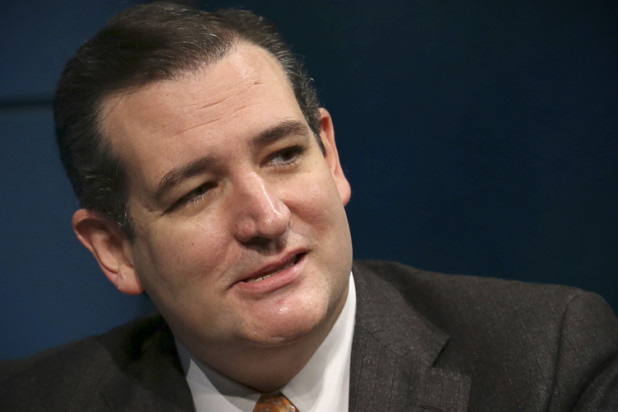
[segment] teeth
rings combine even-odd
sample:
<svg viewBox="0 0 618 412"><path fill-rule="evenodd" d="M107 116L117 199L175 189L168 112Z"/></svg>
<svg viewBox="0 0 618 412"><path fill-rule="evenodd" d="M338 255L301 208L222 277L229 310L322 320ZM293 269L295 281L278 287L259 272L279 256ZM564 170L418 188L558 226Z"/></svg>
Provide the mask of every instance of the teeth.
<svg viewBox="0 0 618 412"><path fill-rule="evenodd" d="M273 276L279 272L293 266L297 261L297 259L294 259L282 267L269 274L265 275L259 277L246 280L247 283L258 282L256 281L261 281L268 278Z"/></svg>
<svg viewBox="0 0 618 412"><path fill-rule="evenodd" d="M273 273L260 277L247 280L246 282L249 283L260 281L273 276L273 275L277 272Z"/></svg>

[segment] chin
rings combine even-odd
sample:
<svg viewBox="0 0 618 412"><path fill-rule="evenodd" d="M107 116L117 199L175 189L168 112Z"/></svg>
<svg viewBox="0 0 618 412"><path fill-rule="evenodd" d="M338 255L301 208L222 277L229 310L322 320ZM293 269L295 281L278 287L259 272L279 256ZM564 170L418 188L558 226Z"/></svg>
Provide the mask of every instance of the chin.
<svg viewBox="0 0 618 412"><path fill-rule="evenodd" d="M303 305L295 305L294 310L285 306L280 308L278 313L262 322L258 322L253 329L254 333L251 334L249 339L260 346L273 347L291 344L313 337L320 338L327 332L329 324L327 304L307 306Z"/></svg>

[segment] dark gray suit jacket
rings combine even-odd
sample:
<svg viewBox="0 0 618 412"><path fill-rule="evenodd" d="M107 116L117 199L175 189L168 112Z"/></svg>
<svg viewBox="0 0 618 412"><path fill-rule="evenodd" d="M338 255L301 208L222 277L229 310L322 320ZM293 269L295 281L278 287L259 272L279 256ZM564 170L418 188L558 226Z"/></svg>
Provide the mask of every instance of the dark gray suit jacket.
<svg viewBox="0 0 618 412"><path fill-rule="evenodd" d="M356 262L354 268L358 302L352 354L350 385L350 411L618 411L618 321L601 297L572 288L424 272L398 264L382 262ZM0 405L10 411L193 411L192 399L176 354L172 336L163 318L156 316L123 326L103 335L44 352L31 358L3 363L0 372Z"/></svg>

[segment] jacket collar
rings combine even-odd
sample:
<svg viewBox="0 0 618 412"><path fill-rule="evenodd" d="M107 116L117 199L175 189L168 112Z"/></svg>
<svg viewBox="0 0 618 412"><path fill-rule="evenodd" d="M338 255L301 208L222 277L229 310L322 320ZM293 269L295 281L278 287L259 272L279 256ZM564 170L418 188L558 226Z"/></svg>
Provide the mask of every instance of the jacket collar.
<svg viewBox="0 0 618 412"><path fill-rule="evenodd" d="M379 265L371 269L362 264L355 263L353 271L357 292L357 308L350 374L350 412L382 410L396 411L403 410L465 411L467 409L470 378L453 371L433 367L448 339L448 335L436 327L411 306L399 290L386 280L387 272L379 276L373 272L379 270Z"/></svg>
<svg viewBox="0 0 618 412"><path fill-rule="evenodd" d="M127 338L124 344L127 348L136 347L128 353L124 351L109 351L116 354L113 360L114 366L109 369L104 378L107 382L101 390L101 394L111 411L136 411L140 410L157 411L194 411L192 396L187 384L178 358L172 333L162 317L158 316L148 322L147 326L135 331Z"/></svg>

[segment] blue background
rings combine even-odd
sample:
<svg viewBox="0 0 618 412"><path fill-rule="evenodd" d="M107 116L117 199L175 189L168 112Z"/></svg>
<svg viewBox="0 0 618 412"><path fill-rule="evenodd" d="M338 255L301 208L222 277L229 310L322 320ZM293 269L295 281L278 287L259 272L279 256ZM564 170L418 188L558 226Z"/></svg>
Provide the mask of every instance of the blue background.
<svg viewBox="0 0 618 412"><path fill-rule="evenodd" d="M274 20L297 53L305 56L308 69L316 81L322 101L334 117L342 163L354 190L349 210L356 257L399 260L424 269L574 285L598 292L618 309L618 131L618 13L615 1L466 1L429 0L335 1L316 0L287 2L245 1L241 4ZM0 137L1 141L0 216L0 359L24 356L83 336L103 331L153 309L146 298L120 295L100 272L95 262L75 239L69 222L77 205L57 157L50 104L56 83L65 61L114 14L137 1L21 1L3 4L0 14ZM211 7L232 6L238 2L210 1Z"/></svg>

